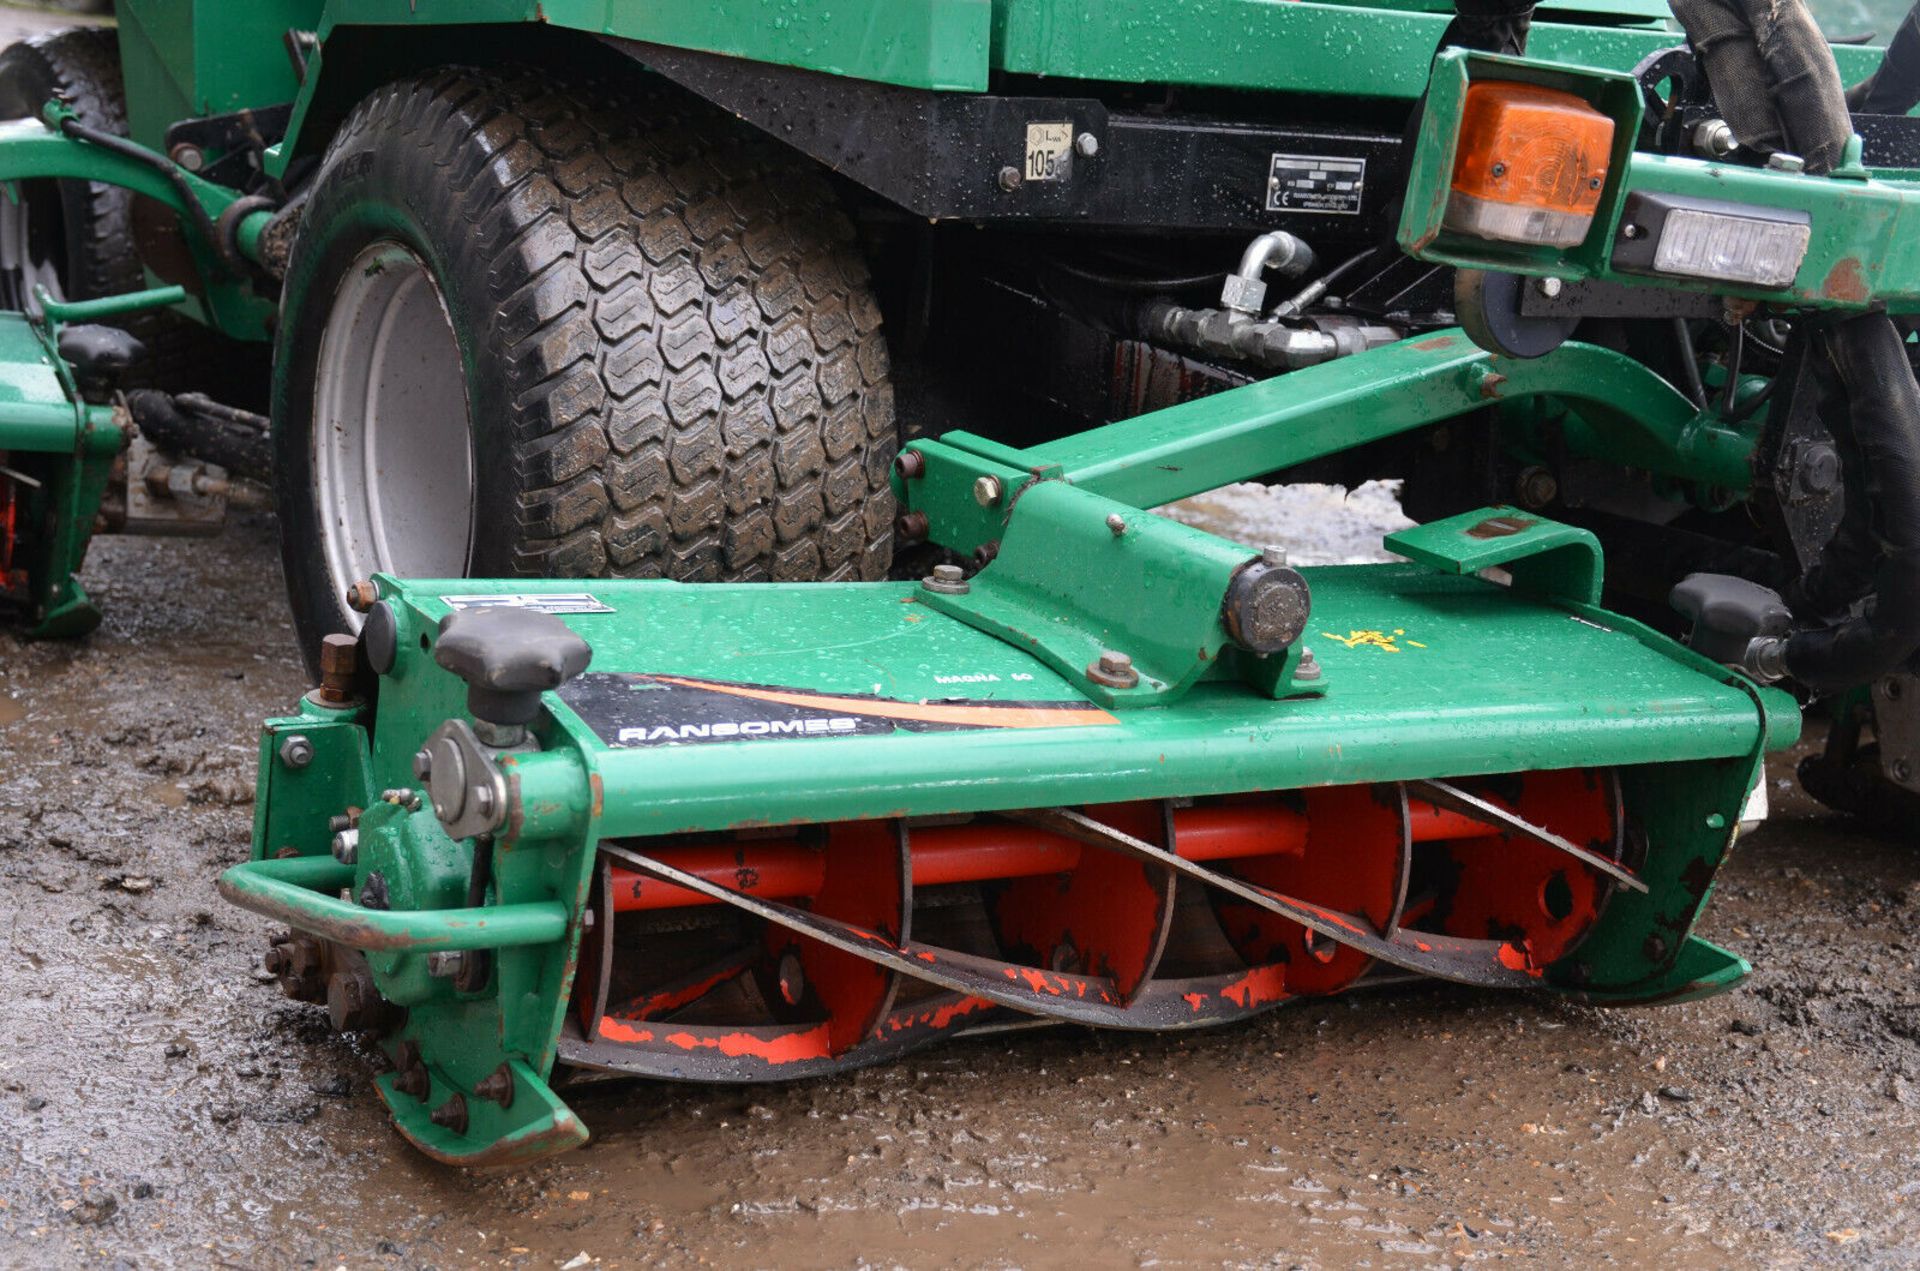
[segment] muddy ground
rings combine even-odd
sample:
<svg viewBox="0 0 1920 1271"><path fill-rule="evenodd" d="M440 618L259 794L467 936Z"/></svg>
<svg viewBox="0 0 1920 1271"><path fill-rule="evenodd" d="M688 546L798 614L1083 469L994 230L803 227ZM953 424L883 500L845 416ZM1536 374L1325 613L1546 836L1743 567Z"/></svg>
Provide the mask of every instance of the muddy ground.
<svg viewBox="0 0 1920 1271"><path fill-rule="evenodd" d="M428 1163L387 1129L364 1052L328 1030L322 1010L285 1001L258 969L268 924L218 901L214 874L247 853L254 726L302 691L267 521L253 520L212 541L101 540L85 575L107 618L85 643L0 645L0 1265L554 1267L585 1253L599 1265L1438 1266L1508 1258L1700 1267L1840 1262L1920 1263L1920 992L1920 858L1913 845L1854 834L1776 781L1776 820L1737 850L1705 930L1757 964L1745 988L1701 1005L1609 1012L1432 987L1299 1006L1211 1035L1165 1038L1060 1030L980 1038L842 1079L744 1091L625 1082L572 1095L596 1139L586 1150L528 1170L465 1174Z"/></svg>

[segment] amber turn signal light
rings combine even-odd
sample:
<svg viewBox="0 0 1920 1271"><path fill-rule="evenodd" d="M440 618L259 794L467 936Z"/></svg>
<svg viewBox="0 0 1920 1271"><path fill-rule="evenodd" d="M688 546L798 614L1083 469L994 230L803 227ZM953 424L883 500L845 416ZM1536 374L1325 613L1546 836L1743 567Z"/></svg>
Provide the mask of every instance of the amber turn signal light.
<svg viewBox="0 0 1920 1271"><path fill-rule="evenodd" d="M1479 81L1468 85L1444 225L1448 230L1485 239L1563 247L1583 241L1598 206L1607 171L1615 124L1612 119L1572 93L1514 81Z"/></svg>

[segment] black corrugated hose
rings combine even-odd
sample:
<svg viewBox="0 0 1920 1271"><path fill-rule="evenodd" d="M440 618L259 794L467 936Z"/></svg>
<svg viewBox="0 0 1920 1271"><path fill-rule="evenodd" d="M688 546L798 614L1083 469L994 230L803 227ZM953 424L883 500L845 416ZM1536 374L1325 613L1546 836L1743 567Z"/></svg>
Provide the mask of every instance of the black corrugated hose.
<svg viewBox="0 0 1920 1271"><path fill-rule="evenodd" d="M1839 532L1790 596L1801 629L1786 645L1785 666L1797 679L1819 691L1855 686L1899 668L1920 649L1920 394L1899 328L1882 312L1819 320L1824 366L1821 378L1846 407L1828 416L1843 462L1847 506ZM1801 0L1670 0L1703 64L1718 108L1742 144L1762 153L1785 151L1801 156L1809 173L1827 173L1838 163L1852 131L1850 111L1831 52Z"/></svg>

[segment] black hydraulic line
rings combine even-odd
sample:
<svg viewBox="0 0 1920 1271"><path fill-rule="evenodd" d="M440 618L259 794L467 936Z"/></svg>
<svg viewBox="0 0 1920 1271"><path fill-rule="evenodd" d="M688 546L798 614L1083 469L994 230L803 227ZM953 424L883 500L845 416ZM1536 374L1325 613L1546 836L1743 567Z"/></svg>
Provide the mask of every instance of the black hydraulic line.
<svg viewBox="0 0 1920 1271"><path fill-rule="evenodd" d="M1704 410L1707 404L1707 397L1692 339L1691 330L1685 318L1673 318L1672 323L1679 352L1680 367L1687 396L1697 409Z"/></svg>
<svg viewBox="0 0 1920 1271"><path fill-rule="evenodd" d="M477 835L473 841L473 858L467 894L467 908L476 910L485 907L487 891L491 883L494 851L494 836L488 833ZM477 992L484 988L490 969L490 954L484 950L468 950L461 954L460 968L455 981L457 988L465 992Z"/></svg>
<svg viewBox="0 0 1920 1271"><path fill-rule="evenodd" d="M1736 424L1748 419L1770 400L1782 376L1774 375L1764 387L1732 410L1724 413L1725 422Z"/></svg>
<svg viewBox="0 0 1920 1271"><path fill-rule="evenodd" d="M64 134L89 142L146 165L161 173L176 189L184 206L184 212L193 222L202 239L227 271L236 276L244 276L247 264L234 243L227 242L193 190L182 169L171 160L134 143L126 138L88 126L70 115L61 119L60 128Z"/></svg>
<svg viewBox="0 0 1920 1271"><path fill-rule="evenodd" d="M1371 259L1388 245L1383 243L1370 246L1339 264L1276 307L1272 312L1275 317L1296 316L1325 294L1331 285L1363 263Z"/></svg>
<svg viewBox="0 0 1920 1271"><path fill-rule="evenodd" d="M1745 331L1744 320L1730 324L1729 344L1724 365L1725 381L1722 391L1721 415L1729 415L1734 411L1744 349Z"/></svg>
<svg viewBox="0 0 1920 1271"><path fill-rule="evenodd" d="M1833 539L1796 589L1793 599L1820 614L1852 611L1833 624L1793 635L1786 646L1786 666L1793 675L1816 690L1838 690L1864 683L1901 667L1920 647L1920 393L1900 333L1885 314L1864 314L1834 324L1821 333L1827 360L1850 408L1830 417L1847 482L1845 512ZM1863 583L1872 590L1864 604L1852 605L1863 597Z"/></svg>

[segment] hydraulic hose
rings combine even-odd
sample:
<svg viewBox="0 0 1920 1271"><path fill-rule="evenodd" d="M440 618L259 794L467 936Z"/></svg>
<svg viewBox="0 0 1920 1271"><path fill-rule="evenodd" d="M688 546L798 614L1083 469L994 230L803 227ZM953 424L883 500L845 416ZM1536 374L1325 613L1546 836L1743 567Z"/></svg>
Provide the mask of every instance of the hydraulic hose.
<svg viewBox="0 0 1920 1271"><path fill-rule="evenodd" d="M1828 173L1839 161L1852 131L1850 114L1831 50L1801 0L1671 0L1671 7L1701 59L1721 113L1741 144L1763 155L1783 151L1801 156L1809 173Z"/></svg>
<svg viewBox="0 0 1920 1271"><path fill-rule="evenodd" d="M1786 647L1786 668L1810 687L1827 691L1851 687L1898 669L1920 649L1920 394L1899 331L1886 315L1868 314L1841 321L1823 333L1824 352L1849 409L1830 416L1846 478L1846 510L1837 533L1790 598L1798 613L1842 614L1864 597L1858 612L1827 626L1793 635Z"/></svg>
<svg viewBox="0 0 1920 1271"><path fill-rule="evenodd" d="M1880 67L1865 80L1848 91L1847 102L1854 114L1907 115L1920 101L1920 2L1907 14L1890 41Z"/></svg>

